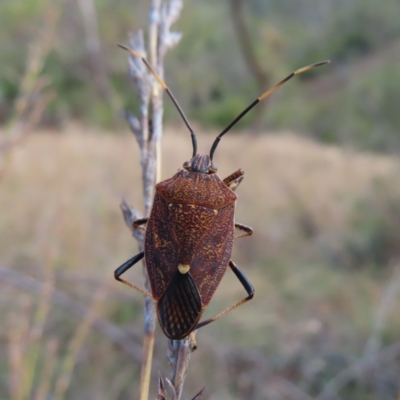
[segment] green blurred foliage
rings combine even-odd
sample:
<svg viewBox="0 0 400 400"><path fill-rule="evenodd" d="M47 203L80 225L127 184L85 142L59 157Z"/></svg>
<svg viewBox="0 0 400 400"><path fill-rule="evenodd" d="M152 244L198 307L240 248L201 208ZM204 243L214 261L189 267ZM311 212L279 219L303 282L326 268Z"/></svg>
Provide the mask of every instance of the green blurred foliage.
<svg viewBox="0 0 400 400"><path fill-rule="evenodd" d="M400 94L398 63L400 59L400 27L397 17L400 13L400 3L396 0L387 0L383 3L366 0L300 0L276 0L272 1L252 0L245 3L245 16L257 57L272 82L276 82L294 69L322 59L331 58L333 64L297 78L270 99L262 123L262 128L275 129L289 129L306 133L326 143L351 144L357 148L396 153L400 148L398 103ZM127 42L127 33L147 26L148 2L144 0L128 1L99 0L95 2L101 47L101 59L105 68L109 89L105 96L101 93L85 43L84 19L77 3L61 2L62 11L56 34L55 46L46 63L44 73L50 78L57 95L45 115L44 122L59 125L74 118L93 125L111 126L117 121L123 126L119 108L122 106L134 112L137 108L137 101L132 88L128 83L126 55L114 45L118 42ZM184 34L180 44L167 55L165 78L192 121L223 129L244 107L268 88L259 88L247 67L239 46L228 3L222 2L185 0L181 17L174 28ZM0 37L0 122L5 123L10 115L24 68L28 46L42 26L43 16L47 8L56 4L45 1L3 0L0 5L0 20L2 33ZM179 116L170 102L166 101L165 117L167 122L180 123ZM256 116L252 112L238 127L251 126Z"/></svg>

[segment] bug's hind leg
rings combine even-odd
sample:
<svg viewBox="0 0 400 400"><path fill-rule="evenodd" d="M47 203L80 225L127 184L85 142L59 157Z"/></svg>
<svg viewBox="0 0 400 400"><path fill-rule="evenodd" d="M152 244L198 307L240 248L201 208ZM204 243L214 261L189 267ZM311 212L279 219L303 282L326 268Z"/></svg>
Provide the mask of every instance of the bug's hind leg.
<svg viewBox="0 0 400 400"><path fill-rule="evenodd" d="M239 223L235 223L235 228L240 230L244 233L242 233L234 237L234 239L237 239L252 235L253 231L253 229L249 226Z"/></svg>
<svg viewBox="0 0 400 400"><path fill-rule="evenodd" d="M213 322L217 320L231 311L235 309L246 302L250 300L254 297L255 290L251 283L248 279L232 260L228 263L231 269L239 280L245 289L248 295L246 298L244 298L233 305L227 308L215 316L197 324L196 329L200 328Z"/></svg>
<svg viewBox="0 0 400 400"><path fill-rule="evenodd" d="M153 298L152 294L137 286L119 277L124 273L144 257L144 252L141 252L130 259L128 260L114 271L114 275L115 279L125 284L134 289L151 298Z"/></svg>
<svg viewBox="0 0 400 400"><path fill-rule="evenodd" d="M240 169L236 171L224 179L223 182L227 187L234 191L235 191L241 182L244 178L244 171L241 167Z"/></svg>

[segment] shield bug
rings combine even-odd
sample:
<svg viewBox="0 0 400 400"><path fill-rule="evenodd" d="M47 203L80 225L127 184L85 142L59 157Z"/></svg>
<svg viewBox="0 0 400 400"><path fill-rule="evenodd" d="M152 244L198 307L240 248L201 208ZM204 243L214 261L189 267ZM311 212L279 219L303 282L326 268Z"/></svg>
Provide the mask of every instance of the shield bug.
<svg viewBox="0 0 400 400"><path fill-rule="evenodd" d="M191 134L193 153L191 160L184 163L182 168L171 178L157 184L155 188L155 196L150 216L133 222L136 229L147 223L145 235L144 250L117 268L114 273L116 279L149 296L157 303L157 312L160 325L166 336L173 340L181 340L193 331L214 321L251 299L254 295L254 289L251 283L231 259L233 240L251 235L253 231L250 227L234 222L235 208L237 197L234 191L245 173L241 168L222 180L217 174L217 169L213 162L214 153L222 137L245 115L255 106L270 95L292 77L329 62L325 61L309 65L295 71L255 100L241 113L217 136L208 155L198 154L196 136L181 108L170 90L142 55L124 46L118 45L134 56L141 58L147 67L172 100ZM229 266L247 292L247 296L213 317L200 322L201 318ZM121 275L143 258L144 257L151 288L149 293L121 278ZM242 230L236 237L235 229Z"/></svg>

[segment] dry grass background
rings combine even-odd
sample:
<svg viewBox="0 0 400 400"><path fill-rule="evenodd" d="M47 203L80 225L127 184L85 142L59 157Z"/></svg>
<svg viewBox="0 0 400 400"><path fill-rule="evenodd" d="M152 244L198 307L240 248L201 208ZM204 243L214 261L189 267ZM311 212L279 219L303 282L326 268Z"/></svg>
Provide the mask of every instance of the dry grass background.
<svg viewBox="0 0 400 400"><path fill-rule="evenodd" d="M392 270L390 265L380 269L346 269L346 237L350 236L355 211L366 197L377 194L377 182L384 183L382 195L396 197L399 193L393 182L400 169L398 159L323 146L289 132L257 137L244 133L225 136L215 155L220 177L224 177L240 167L246 170L245 179L238 190L237 221L254 227L255 235L237 242L233 258L246 273L256 288L255 300L198 333L199 349L194 354L187 381L187 393L194 393L205 385L210 399L285 399L283 393L291 390L316 395L331 378L361 354L374 329L375 317ZM62 132L38 132L14 150L0 182L0 266L45 284L36 291L17 277L11 278L0 269L1 362L0 369L0 398L69 399L124 399L136 394L139 370L142 295L114 282L112 271L138 250L125 225L118 206L122 194L140 210L141 204L141 184L137 146L132 135L95 132L80 125L71 125ZM163 178L170 177L191 155L188 132L169 128L165 134L163 145ZM209 315L245 295L229 270L210 307ZM400 306L393 304L388 312L388 322L381 333L383 344L398 341ZM124 343L133 349L130 355L114 342L116 337L91 324L98 317L124 332ZM158 368L166 373L165 340L158 328L154 377ZM348 398L372 399L376 390L361 380L352 395ZM55 292L68 297L84 308L81 316L77 316L72 303L59 304L52 296ZM198 132L200 151L207 152L215 135ZM130 271L130 280L141 281L141 270Z"/></svg>

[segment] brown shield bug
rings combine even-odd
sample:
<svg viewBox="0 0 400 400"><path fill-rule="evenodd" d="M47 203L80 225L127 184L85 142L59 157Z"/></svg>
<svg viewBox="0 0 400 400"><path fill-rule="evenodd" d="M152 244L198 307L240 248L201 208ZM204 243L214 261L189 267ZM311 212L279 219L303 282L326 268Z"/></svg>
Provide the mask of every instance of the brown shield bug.
<svg viewBox="0 0 400 400"><path fill-rule="evenodd" d="M257 104L266 98L292 77L329 62L323 61L298 69L259 97L241 113L217 136L208 155L198 154L196 136L181 108L170 90L142 55L124 46L118 45L136 57L140 57L147 67L172 100L183 119L191 134L193 149L192 159L184 163L182 168L171 178L156 184L156 192L150 217L134 221L134 228L147 224L143 251L121 265L114 273L116 279L149 296L157 303L157 312L160 325L167 338L174 340L181 340L193 331L214 321L251 299L254 295L254 289L251 283L231 259L232 248L234 239L251 235L253 231L250 227L234 222L236 198L234 190L243 178L244 172L241 168L223 180L217 174L217 168L212 162L214 153L222 136ZM247 292L247 296L213 317L199 322L228 267L232 270ZM151 288L151 294L123 279L121 275L143 258L144 257ZM243 231L235 237L235 228Z"/></svg>

